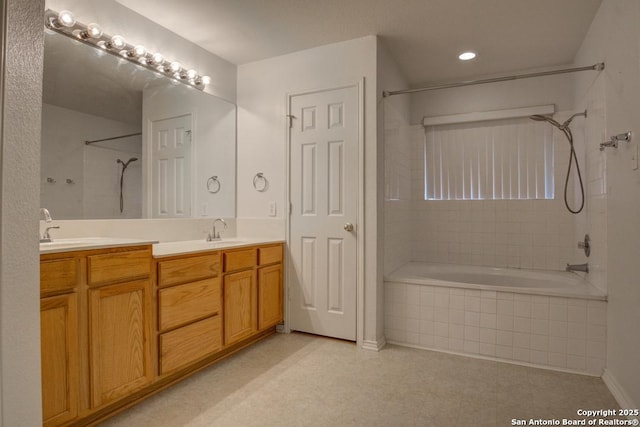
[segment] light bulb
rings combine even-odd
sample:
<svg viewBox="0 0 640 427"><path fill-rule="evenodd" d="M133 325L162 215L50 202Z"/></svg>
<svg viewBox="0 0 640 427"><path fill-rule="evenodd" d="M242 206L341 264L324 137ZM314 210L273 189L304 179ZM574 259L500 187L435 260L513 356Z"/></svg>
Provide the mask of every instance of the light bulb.
<svg viewBox="0 0 640 427"><path fill-rule="evenodd" d="M181 69L182 68L180 63L175 61L170 64L170 71L175 72L173 73L178 73Z"/></svg>
<svg viewBox="0 0 640 427"><path fill-rule="evenodd" d="M99 38L102 34L103 33L100 27L95 23L91 23L87 25L86 33L91 37L94 38Z"/></svg>
<svg viewBox="0 0 640 427"><path fill-rule="evenodd" d="M211 83L211 78L209 76L205 75L200 78L200 82L204 85L207 85Z"/></svg>
<svg viewBox="0 0 640 427"><path fill-rule="evenodd" d="M122 37L118 35L113 35L108 45L109 48L121 49L126 45L125 41Z"/></svg>
<svg viewBox="0 0 640 427"><path fill-rule="evenodd" d="M142 57L146 55L146 51L147 52L145 47L141 45L138 45L134 47L133 51L133 55L137 56L138 57Z"/></svg>
<svg viewBox="0 0 640 427"><path fill-rule="evenodd" d="M152 56L152 62L155 64L161 64L164 62L164 58L162 54L158 53L154 53Z"/></svg>
<svg viewBox="0 0 640 427"><path fill-rule="evenodd" d="M57 20L59 24L65 27L72 27L76 24L76 20L74 16L71 12L67 10L62 10L58 15L58 16Z"/></svg>
<svg viewBox="0 0 640 427"><path fill-rule="evenodd" d="M196 70L192 69L189 69L186 74L188 78L188 79L193 80L197 77L197 73Z"/></svg>

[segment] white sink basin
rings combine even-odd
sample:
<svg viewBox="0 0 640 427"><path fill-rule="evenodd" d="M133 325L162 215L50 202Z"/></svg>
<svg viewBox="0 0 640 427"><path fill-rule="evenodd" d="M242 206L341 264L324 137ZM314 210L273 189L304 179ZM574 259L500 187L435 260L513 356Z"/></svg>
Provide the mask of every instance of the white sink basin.
<svg viewBox="0 0 640 427"><path fill-rule="evenodd" d="M176 253L182 253L204 251L214 249L231 247L250 243L249 241L236 239L224 239L216 241L194 240L157 243L153 247L153 252L155 256L161 256Z"/></svg>
<svg viewBox="0 0 640 427"><path fill-rule="evenodd" d="M144 241L136 239L99 237L85 237L81 238L63 238L55 239L51 242L44 242L39 244L40 252L54 252L60 250L67 250L76 248L81 249L105 247L126 245L130 244L155 243L151 241Z"/></svg>

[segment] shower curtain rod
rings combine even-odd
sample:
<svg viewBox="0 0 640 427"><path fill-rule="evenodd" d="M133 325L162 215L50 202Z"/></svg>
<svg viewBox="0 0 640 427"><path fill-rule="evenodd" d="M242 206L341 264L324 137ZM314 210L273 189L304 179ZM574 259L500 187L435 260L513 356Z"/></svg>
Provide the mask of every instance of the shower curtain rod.
<svg viewBox="0 0 640 427"><path fill-rule="evenodd" d="M85 144L88 145L99 142L107 141L125 138L128 137L142 135L142 132L137 132L139 133L135 133L124 135L113 137L88 141L89 140L85 141Z"/></svg>
<svg viewBox="0 0 640 427"><path fill-rule="evenodd" d="M442 89L490 83L545 76L591 70L600 71L606 67L604 61L590 66L571 68L562 69L540 72L508 76L493 78L458 82L426 87L394 91L383 91L383 97L388 97L394 95L404 94Z"/></svg>

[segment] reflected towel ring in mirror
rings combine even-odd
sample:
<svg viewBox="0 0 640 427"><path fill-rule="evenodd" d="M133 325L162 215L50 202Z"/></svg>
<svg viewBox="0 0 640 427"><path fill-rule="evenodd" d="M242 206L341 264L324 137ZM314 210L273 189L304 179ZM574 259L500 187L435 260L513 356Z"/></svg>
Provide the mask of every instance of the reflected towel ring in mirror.
<svg viewBox="0 0 640 427"><path fill-rule="evenodd" d="M219 192L221 188L221 184L219 180L218 181L218 176L211 176L207 181L207 189L210 193L214 194Z"/></svg>
<svg viewBox="0 0 640 427"><path fill-rule="evenodd" d="M254 176L253 181L253 186L255 190L259 192L263 192L267 191L269 187L269 183L268 181L262 172L259 172Z"/></svg>

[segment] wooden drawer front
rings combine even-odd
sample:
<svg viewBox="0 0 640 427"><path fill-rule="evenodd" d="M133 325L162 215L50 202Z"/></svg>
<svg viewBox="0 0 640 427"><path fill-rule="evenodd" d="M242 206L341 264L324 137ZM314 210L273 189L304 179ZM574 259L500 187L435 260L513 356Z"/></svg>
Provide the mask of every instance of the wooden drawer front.
<svg viewBox="0 0 640 427"><path fill-rule="evenodd" d="M149 250L137 250L139 251L120 252L88 256L88 281L89 285L95 285L107 283L124 281L130 279L148 277L151 269L151 254Z"/></svg>
<svg viewBox="0 0 640 427"><path fill-rule="evenodd" d="M259 265L263 265L275 263L281 263L283 255L282 254L282 246L278 245L278 246L263 247L259 248Z"/></svg>
<svg viewBox="0 0 640 427"><path fill-rule="evenodd" d="M47 292L63 290L75 288L78 282L78 272L79 260L74 258L66 258L62 259L49 261L42 261L40 264L40 289L42 293Z"/></svg>
<svg viewBox="0 0 640 427"><path fill-rule="evenodd" d="M221 348L222 337L220 316L215 316L161 335L160 338L160 374L166 374L180 368L188 365L206 356L214 353Z"/></svg>
<svg viewBox="0 0 640 427"><path fill-rule="evenodd" d="M249 250L244 250L229 252L225 252L224 257L224 271L227 272L249 268L253 267L257 265L257 249L247 249Z"/></svg>
<svg viewBox="0 0 640 427"><path fill-rule="evenodd" d="M221 289L220 278L211 278L196 282L166 288L159 290L159 322L160 330L163 331L183 325L199 319L219 313L221 304Z"/></svg>
<svg viewBox="0 0 640 427"><path fill-rule="evenodd" d="M216 253L211 255L183 258L167 261L162 261L158 263L158 286L165 286L182 283L187 283L207 278L220 276L220 254Z"/></svg>

